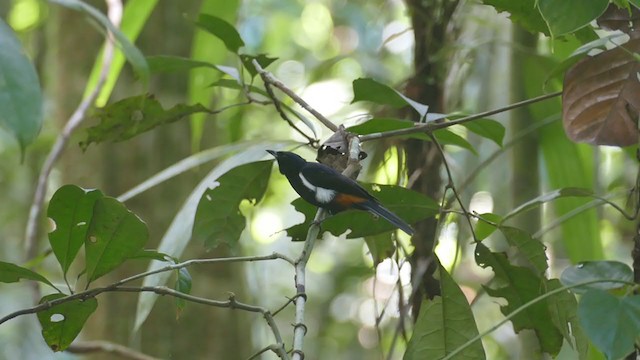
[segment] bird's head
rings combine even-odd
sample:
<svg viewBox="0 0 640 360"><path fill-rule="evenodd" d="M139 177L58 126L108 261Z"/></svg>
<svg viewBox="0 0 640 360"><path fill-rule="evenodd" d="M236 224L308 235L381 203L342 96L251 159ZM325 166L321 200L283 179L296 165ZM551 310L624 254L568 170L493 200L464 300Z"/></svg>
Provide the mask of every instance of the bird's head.
<svg viewBox="0 0 640 360"><path fill-rule="evenodd" d="M296 154L291 152L279 151L265 150L275 157L278 162L280 171L283 174L297 174L306 163L307 162L303 158Z"/></svg>

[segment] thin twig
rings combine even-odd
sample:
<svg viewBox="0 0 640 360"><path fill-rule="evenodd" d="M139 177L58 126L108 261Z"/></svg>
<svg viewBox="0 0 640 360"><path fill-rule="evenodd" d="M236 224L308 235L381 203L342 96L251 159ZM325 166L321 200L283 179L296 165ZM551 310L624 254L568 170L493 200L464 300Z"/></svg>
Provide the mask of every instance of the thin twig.
<svg viewBox="0 0 640 360"><path fill-rule="evenodd" d="M306 102L270 73L264 70L256 60L253 60L253 64L256 69L261 76L264 82L272 85L277 88L283 92L293 100L319 120L321 123L334 132L338 130L338 126L336 125L327 118L312 107Z"/></svg>
<svg viewBox="0 0 640 360"><path fill-rule="evenodd" d="M114 355L124 358L135 360L159 360L159 358L153 357L122 345L110 342L108 341L97 340L93 341L82 341L74 342L64 351L75 354L84 354L100 352L108 353Z"/></svg>
<svg viewBox="0 0 640 360"><path fill-rule="evenodd" d="M61 133L58 136L42 167L37 183L33 201L31 205L25 232L25 239L26 259L28 260L32 258L36 255L38 247L37 237L39 220L41 214L48 183L51 172L55 164L60 157L66 146L72 134L82 123L90 106L94 102L101 90L105 82L112 63L114 51L115 41L112 33L107 30L107 36L104 48L102 66L97 84L89 96L82 101L67 122ZM108 8L108 17L114 27L118 28L122 17L122 2L119 0L106 0Z"/></svg>
<svg viewBox="0 0 640 360"><path fill-rule="evenodd" d="M410 128L389 131L364 135L360 136L361 141L365 141L374 140L396 136L418 133L425 132L430 132L452 126L461 124L517 108L562 95L562 91L557 92L540 96L509 105L496 109L475 114L455 120L444 122L438 122L418 123Z"/></svg>

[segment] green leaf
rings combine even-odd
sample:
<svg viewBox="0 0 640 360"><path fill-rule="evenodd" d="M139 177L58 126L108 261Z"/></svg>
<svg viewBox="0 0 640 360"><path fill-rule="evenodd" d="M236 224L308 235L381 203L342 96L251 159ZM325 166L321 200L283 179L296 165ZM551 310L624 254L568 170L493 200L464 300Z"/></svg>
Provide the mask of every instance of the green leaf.
<svg viewBox="0 0 640 360"><path fill-rule="evenodd" d="M235 28L228 22L218 17L206 14L200 14L198 20L196 21L196 25L220 39L222 40L228 50L237 54L240 47L244 46L244 42Z"/></svg>
<svg viewBox="0 0 640 360"><path fill-rule="evenodd" d="M478 120L471 121L461 124L470 131L480 136L495 142L498 146L502 147L504 137L505 133L505 128L500 122L490 119L476 119Z"/></svg>
<svg viewBox="0 0 640 360"><path fill-rule="evenodd" d="M545 194L539 196L522 204L504 216L502 223L506 222L510 218L527 211L540 206L547 202L566 197L593 197L593 190L582 188L569 187L554 190Z"/></svg>
<svg viewBox="0 0 640 360"><path fill-rule="evenodd" d="M90 223L93 216L94 203L105 196L98 190L86 190L74 185L65 185L57 190L50 201L47 212L47 216L55 222L55 230L48 234L50 245L62 269L65 277L80 248L85 242Z"/></svg>
<svg viewBox="0 0 640 360"><path fill-rule="evenodd" d="M443 267L439 268L442 295L431 300L424 301L410 340L403 358L405 360L436 359L442 358L478 335L477 326L471 309L463 292ZM481 341L477 341L451 359L486 359L485 353Z"/></svg>
<svg viewBox="0 0 640 360"><path fill-rule="evenodd" d="M408 120L395 119L391 118L373 118L361 124L347 128L346 130L355 134L362 135L411 128L417 124ZM455 145L469 150L475 154L477 153L471 144L464 138L446 129L435 130L433 134L435 138L443 145ZM428 141L432 139L425 133L419 132L400 136L403 137L411 138Z"/></svg>
<svg viewBox="0 0 640 360"><path fill-rule="evenodd" d="M264 149L279 150L292 145L290 142L260 142L253 145L246 145L244 150L231 156L212 169L198 184L184 201L162 238L158 247L158 251L168 254L175 258L179 258L188 244L193 227L196 210L200 199L209 186L226 173L237 166L262 159L268 156ZM143 324L153 307L158 296L151 293L142 293L139 297L134 325L135 332ZM165 286L172 272L162 272L143 278L143 286ZM149 264L148 271L157 270L165 265L160 262L153 261Z"/></svg>
<svg viewBox="0 0 640 360"><path fill-rule="evenodd" d="M587 261L566 268L561 274L560 281L566 286L570 286L589 281L602 280L613 280L624 281L630 283L634 282L633 270L627 265L623 263L615 261ZM607 290L616 289L626 286L625 284L618 282L599 282L572 288L571 290L576 293L581 294L586 292L591 289Z"/></svg>
<svg viewBox="0 0 640 360"><path fill-rule="evenodd" d="M498 215L491 213L484 213L479 215L481 219L478 219L475 230L476 238L479 240L483 240L492 234L498 227L488 222L491 222L497 224L501 222L502 218ZM483 219L487 221L483 221Z"/></svg>
<svg viewBox="0 0 640 360"><path fill-rule="evenodd" d="M96 298L90 298L83 300L78 299L56 305L37 313L38 319L42 327L42 335L49 347L55 352L64 351L73 341L78 335L89 317L96 309L98 304ZM63 294L52 294L44 297L40 300L40 304L46 303L67 296Z"/></svg>
<svg viewBox="0 0 640 360"><path fill-rule="evenodd" d="M396 250L396 247L394 242L391 238L389 233L383 233L381 234L368 236L364 238L365 242L370 253L374 264L374 267L387 258L390 258Z"/></svg>
<svg viewBox="0 0 640 360"><path fill-rule="evenodd" d="M44 283L54 288L55 288L51 282L43 276L33 271L26 268L21 267L12 263L4 262L0 261L0 282L5 283L11 283L20 281L20 279L24 279L36 281Z"/></svg>
<svg viewBox="0 0 640 360"><path fill-rule="evenodd" d="M148 238L148 230L145 223L116 199L104 196L96 201L93 211L93 215L85 243L86 273L88 284L115 269L126 260L134 257L140 253Z"/></svg>
<svg viewBox="0 0 640 360"><path fill-rule="evenodd" d="M640 332L640 295L627 296L620 298L601 290L590 290L582 296L578 309L578 315L584 331L593 343L610 359L620 359L631 353L634 349L634 342Z"/></svg>
<svg viewBox="0 0 640 360"><path fill-rule="evenodd" d="M548 268L546 252L546 248L542 242L533 238L530 234L523 230L517 228L505 226L501 226L500 229L510 245L516 247L518 250L518 255L527 259L532 268L536 270L539 275L543 275Z"/></svg>
<svg viewBox="0 0 640 360"><path fill-rule="evenodd" d="M441 129L433 132L433 134L437 141L442 145L453 145L461 147L470 151L474 154L479 155L475 149L466 139L459 135L447 129Z"/></svg>
<svg viewBox="0 0 640 360"><path fill-rule="evenodd" d="M131 41L135 41L138 37L148 19L158 2L158 0L129 0L125 2L121 23L120 30L125 37ZM112 62L102 88L95 102L96 106L101 107L107 103L124 65L125 61L125 56L118 48L114 53ZM102 68L104 46L95 61L85 89L84 96L87 97L94 89L99 79Z"/></svg>
<svg viewBox="0 0 640 360"><path fill-rule="evenodd" d="M588 356L588 340L579 323L577 312L577 308L578 304L574 295L567 290L556 294L548 298L549 309L552 322L560 331L565 339L577 353L579 360L586 360ZM547 290L552 291L562 287L561 283L556 279L547 280Z"/></svg>
<svg viewBox="0 0 640 360"><path fill-rule="evenodd" d="M100 120L99 124L87 129L87 138L79 144L84 150L92 143L98 143L106 141L117 142L129 139L154 128L158 126L168 124L179 120L186 116L196 113L210 113L209 109L200 104L190 105L178 104L167 110L151 95L140 95L123 99L96 111L94 117Z"/></svg>
<svg viewBox="0 0 640 360"><path fill-rule="evenodd" d="M11 133L19 143L23 156L25 148L35 140L41 128L43 120L42 97L38 76L33 65L27 56L20 42L8 25L0 17L0 68L0 114L0 127Z"/></svg>
<svg viewBox="0 0 640 360"><path fill-rule="evenodd" d="M538 0L536 4L543 18L548 25L552 36L556 37L562 35L575 31L587 25L593 20L602 15L609 5L609 0L565 0L561 1L547 0Z"/></svg>
<svg viewBox="0 0 640 360"><path fill-rule="evenodd" d="M235 248L241 233L246 225L246 220L239 210L239 206L242 200L246 199L255 204L261 200L266 190L273 163L272 160L251 163L239 166L231 170L219 178L217 187L206 190L200 199L195 217L192 236L197 241L202 241L207 248L214 248L225 242L230 248Z"/></svg>
<svg viewBox="0 0 640 360"><path fill-rule="evenodd" d="M129 40L120 30L115 27L105 15L91 5L78 0L49 0L49 1L73 10L79 11L89 15L105 28L113 34L120 46L125 56L132 66L135 72L145 85L148 83L149 71L146 61L143 55Z"/></svg>
<svg viewBox="0 0 640 360"><path fill-rule="evenodd" d="M401 108L406 106L410 106L419 114L422 119L426 119L428 110L428 106L417 102L407 97L393 88L369 78L360 78L353 81L353 87L354 97L351 103L354 103L360 101L370 101L382 105L389 105L395 108Z"/></svg>
<svg viewBox="0 0 640 360"><path fill-rule="evenodd" d="M494 287L483 286L489 296L507 299L507 304L500 307L502 314L508 315L528 302L544 294L543 280L528 268L511 265L505 253L494 253L481 243L477 243L475 255L477 264L484 268L491 267L495 274ZM529 328L535 332L542 350L552 355L558 354L562 345L562 334L549 319L551 315L549 309L548 300L542 300L530 306L512 318L513 327L516 332Z"/></svg>
<svg viewBox="0 0 640 360"><path fill-rule="evenodd" d="M190 294L192 287L192 278L187 268L181 268L177 270L177 277L175 286L175 290L185 294ZM176 303L177 309L176 318L179 318L182 312L186 306L186 300L180 298L176 298Z"/></svg>
<svg viewBox="0 0 640 360"><path fill-rule="evenodd" d="M388 209L410 224L435 215L439 212L439 206L434 200L420 193L398 186L360 183L362 186L374 196ZM346 238L356 238L376 235L389 232L396 229L393 225L381 218L376 219L368 212L353 210L339 213L328 218L322 222L322 231L328 231L337 237L349 230L351 231ZM288 235L295 241L304 241L308 229L317 209L299 197L291 203L297 210L305 215L305 222L286 229Z"/></svg>
<svg viewBox="0 0 640 360"><path fill-rule="evenodd" d="M536 6L536 0L521 0L517 1L511 0L481 0L484 4L493 6L498 12L508 12L511 21L521 26L527 30L534 33L539 32L549 35L549 29L538 9Z"/></svg>
<svg viewBox="0 0 640 360"><path fill-rule="evenodd" d="M255 56L251 55L241 54L240 58L245 68L250 74L253 79L258 73L256 69L253 64L253 60L255 59L263 69L267 68L270 64L277 60L278 58L269 57L268 55L264 54L260 54Z"/></svg>

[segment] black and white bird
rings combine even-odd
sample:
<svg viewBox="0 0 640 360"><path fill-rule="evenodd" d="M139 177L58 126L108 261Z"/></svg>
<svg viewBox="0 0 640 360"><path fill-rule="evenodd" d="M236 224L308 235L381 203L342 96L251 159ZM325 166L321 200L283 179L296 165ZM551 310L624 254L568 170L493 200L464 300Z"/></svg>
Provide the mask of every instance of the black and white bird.
<svg viewBox="0 0 640 360"><path fill-rule="evenodd" d="M355 181L347 177L330 167L320 163L308 162L297 154L290 152L266 150L278 160L280 172L285 175L293 188L303 199L314 205L325 209L332 215L348 209L357 209L371 212L383 218L409 235L413 235L414 231L406 222L380 204L380 202Z"/></svg>

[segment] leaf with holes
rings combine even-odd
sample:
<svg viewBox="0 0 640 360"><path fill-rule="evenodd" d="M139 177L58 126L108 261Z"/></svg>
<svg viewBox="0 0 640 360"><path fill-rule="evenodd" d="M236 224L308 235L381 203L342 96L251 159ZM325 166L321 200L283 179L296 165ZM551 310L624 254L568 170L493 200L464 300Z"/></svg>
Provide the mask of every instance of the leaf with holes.
<svg viewBox="0 0 640 360"><path fill-rule="evenodd" d="M200 104L191 105L179 104L165 110L153 95L147 94L126 98L96 110L92 116L100 121L100 123L87 129L86 139L79 144L85 150L92 143L98 143L108 141L117 142L129 139L161 125L172 123L195 113L210 113L209 109Z"/></svg>
<svg viewBox="0 0 640 360"><path fill-rule="evenodd" d="M42 327L42 335L49 347L55 352L64 351L78 335L89 317L96 309L98 304L96 298L89 298L84 300L79 299L55 305L37 313L38 319ZM53 294L45 296L41 299L40 304L46 303L67 296L63 294Z"/></svg>
<svg viewBox="0 0 640 360"><path fill-rule="evenodd" d="M581 298L578 310L579 319L586 334L597 347L610 359L621 359L634 351L634 342L640 332L640 295L625 296L621 298L601 290L588 290Z"/></svg>
<svg viewBox="0 0 640 360"><path fill-rule="evenodd" d="M518 251L517 256L527 259L531 267L536 270L537 274L542 275L548 268L546 252L546 247L542 242L534 238L527 232L521 229L507 226L501 226L500 230L506 239L510 246L515 247Z"/></svg>
<svg viewBox="0 0 640 360"><path fill-rule="evenodd" d="M618 289L627 285L622 282L633 283L634 278L632 269L626 264L616 261L586 261L566 268L562 273L559 280L566 286L576 285L584 282L600 280L615 280L618 282L607 281L603 281L572 288L573 292L580 294L584 293L591 289L606 290Z"/></svg>
<svg viewBox="0 0 640 360"><path fill-rule="evenodd" d="M483 286L489 296L507 299L507 304L500 307L502 314L508 315L528 302L544 294L544 280L528 268L511 265L505 253L493 253L483 243L477 243L475 254L477 264L484 268L491 267L495 275L493 283L493 287ZM552 355L557 355L562 346L563 336L553 323L548 320L551 316L547 300L542 300L526 308L511 319L514 329L517 333L526 329L534 330L542 350Z"/></svg>
<svg viewBox="0 0 640 360"><path fill-rule="evenodd" d="M215 248L223 242L234 249L240 236L246 225L246 218L240 213L239 206L242 200L246 199L255 204L261 200L266 190L273 165L273 160L248 163L232 169L218 179L218 186L206 190L201 197L196 212L192 234L192 238L203 243L208 248Z"/></svg>
<svg viewBox="0 0 640 360"><path fill-rule="evenodd" d="M25 53L20 42L12 30L1 18L0 21L0 69L0 126L11 133L17 140L23 154L26 147L35 140L40 130L43 120L42 97L38 76L33 65Z"/></svg>
<svg viewBox="0 0 640 360"><path fill-rule="evenodd" d="M12 263L4 262L0 261L0 283L11 283L20 281L22 279L31 280L41 282L55 288L50 281L43 276L33 271L26 268L21 267Z"/></svg>
<svg viewBox="0 0 640 360"><path fill-rule="evenodd" d="M571 67L565 74L563 90L563 122L566 134L572 140L576 142L585 142L595 145L629 146L638 143L638 129L637 120L640 115L640 83L638 75L640 65L632 54L640 51L640 38L635 34L630 41L618 47L601 53L592 57L586 57Z"/></svg>
<svg viewBox="0 0 640 360"><path fill-rule="evenodd" d="M418 192L398 186L359 183L373 195L388 209L410 224L435 215L439 212L439 206L434 200ZM352 210L339 213L328 218L322 222L322 230L331 232L334 236L339 236L347 231L352 230L346 238L356 238L388 233L396 229L393 225L381 218L377 218L365 211ZM301 241L305 239L308 228L315 215L317 208L299 197L291 203L297 210L305 215L305 222L286 229L288 235L295 241Z"/></svg>
<svg viewBox="0 0 640 360"><path fill-rule="evenodd" d="M148 239L148 230L145 223L115 198L105 197L96 201L93 211L93 215L85 243L86 275L89 283L115 269L126 260L135 257L142 250Z"/></svg>
<svg viewBox="0 0 640 360"><path fill-rule="evenodd" d="M207 14L200 14L196 23L196 25L220 39L222 40L228 50L237 54L240 47L244 46L244 42L235 28L223 19Z"/></svg>
<svg viewBox="0 0 640 360"><path fill-rule="evenodd" d="M57 190L50 201L47 211L47 216L55 222L55 230L48 234L50 245L62 269L65 276L80 249L86 240L90 222L93 216L93 210L95 202L105 196L98 190L86 190L74 185L65 185Z"/></svg>
<svg viewBox="0 0 640 360"><path fill-rule="evenodd" d="M441 359L479 334L473 314L464 294L444 268L439 267L442 296L423 302L414 330L403 358L404 360L435 359ZM476 341L452 359L481 360L486 358L481 341Z"/></svg>
<svg viewBox="0 0 640 360"><path fill-rule="evenodd" d="M366 244L373 261L375 267L381 262L387 258L389 258L392 256L396 249L395 243L390 237L388 233L383 233L381 234L368 236L364 238Z"/></svg>

